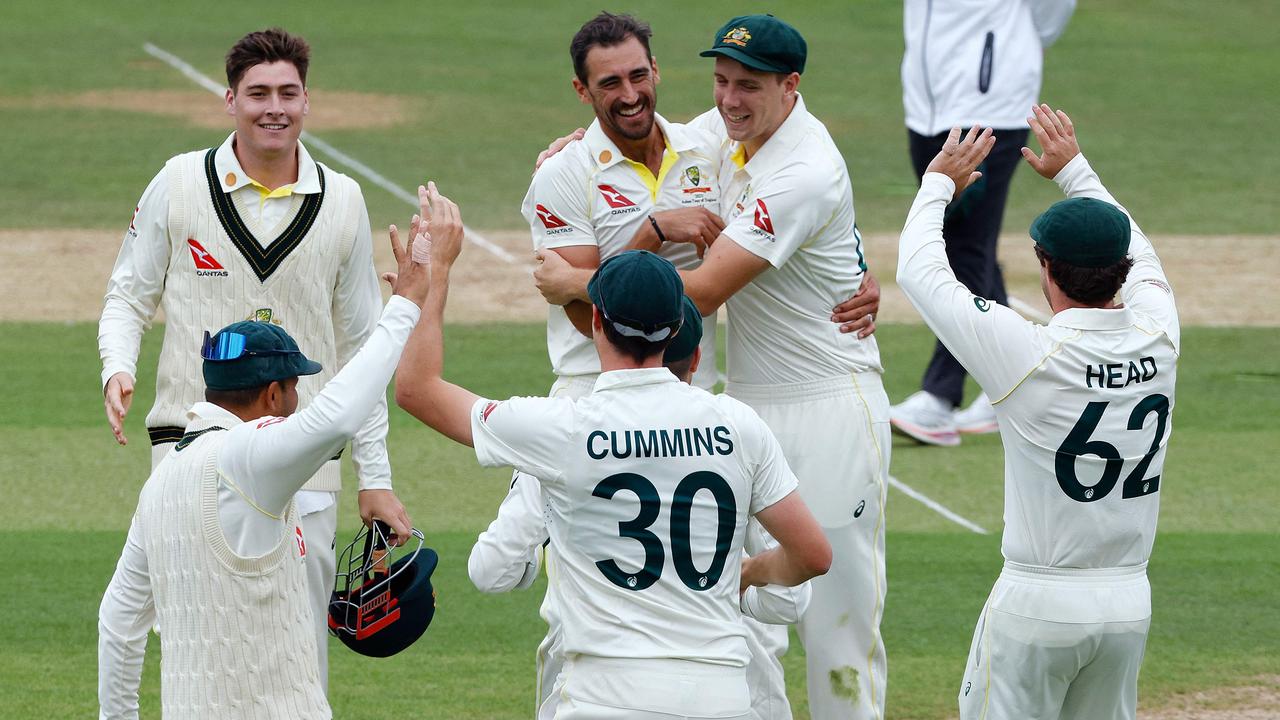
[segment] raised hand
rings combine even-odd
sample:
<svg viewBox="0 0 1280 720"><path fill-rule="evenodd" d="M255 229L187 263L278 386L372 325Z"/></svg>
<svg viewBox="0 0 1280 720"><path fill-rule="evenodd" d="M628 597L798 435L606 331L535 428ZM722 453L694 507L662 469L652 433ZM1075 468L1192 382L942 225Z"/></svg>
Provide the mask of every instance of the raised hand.
<svg viewBox="0 0 1280 720"><path fill-rule="evenodd" d="M982 175L975 170L987 156L994 145L995 139L991 128L982 129L975 125L962 139L960 127L952 128L941 150L930 163L926 169L925 173L936 172L944 174L951 178L955 185L955 197Z"/></svg>
<svg viewBox="0 0 1280 720"><path fill-rule="evenodd" d="M1042 155L1038 156L1028 147L1023 147L1021 151L1022 155L1037 173L1048 179L1053 179L1080 151L1072 122L1066 113L1061 110L1053 110L1047 103L1032 107L1032 114L1027 120L1042 149Z"/></svg>
<svg viewBox="0 0 1280 720"><path fill-rule="evenodd" d="M398 229L395 225L389 226L389 236L393 254L397 264L397 273L385 273L382 278L391 284L393 293L409 299L421 307L425 302L430 286L430 263L425 261L419 248L431 246L431 236L425 232L425 225L416 214L411 223L411 231L407 246L401 244Z"/></svg>
<svg viewBox="0 0 1280 720"><path fill-rule="evenodd" d="M428 182L426 186L419 186L418 191L422 221L429 229L428 236L431 240L430 251L431 262L436 265L438 270L448 270L460 253L464 236L464 229L459 208L453 201L440 193L434 182Z"/></svg>

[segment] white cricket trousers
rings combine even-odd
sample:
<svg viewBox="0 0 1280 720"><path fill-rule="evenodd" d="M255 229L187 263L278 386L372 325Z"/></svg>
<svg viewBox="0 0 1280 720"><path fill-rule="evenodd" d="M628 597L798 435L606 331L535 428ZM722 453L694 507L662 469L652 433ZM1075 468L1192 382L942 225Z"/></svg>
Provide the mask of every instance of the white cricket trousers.
<svg viewBox="0 0 1280 720"><path fill-rule="evenodd" d="M885 558L885 504L890 451L889 404L879 372L867 372L803 383L770 385L727 384L726 393L752 407L773 431L799 484L799 494L818 520L834 552L830 572L811 581L812 600L796 629L806 652L809 709L813 720L879 720L884 717L887 664L880 628L886 591ZM785 628L767 628L766 632L782 635L771 642L785 644Z"/></svg>
<svg viewBox="0 0 1280 720"><path fill-rule="evenodd" d="M750 702L744 668L684 660L612 658L584 655L573 655L566 658L559 690L560 699L554 716L556 720L691 720L695 719L746 720Z"/></svg>
<svg viewBox="0 0 1280 720"><path fill-rule="evenodd" d="M301 518L306 550L305 565L308 588L308 599L315 621L317 660L322 687L327 695L328 679L328 654L329 636L327 624L328 606L335 583L336 559L335 554L337 514L336 492L334 501L322 510L303 514ZM174 443L165 443L151 446L152 470L173 447Z"/></svg>
<svg viewBox="0 0 1280 720"><path fill-rule="evenodd" d="M961 720L1023 720L1027 718L1071 720L1132 720L1136 718L1137 684L1150 622L1149 586L1144 567L1091 570L1039 568L1007 562L978 620L958 697Z"/></svg>

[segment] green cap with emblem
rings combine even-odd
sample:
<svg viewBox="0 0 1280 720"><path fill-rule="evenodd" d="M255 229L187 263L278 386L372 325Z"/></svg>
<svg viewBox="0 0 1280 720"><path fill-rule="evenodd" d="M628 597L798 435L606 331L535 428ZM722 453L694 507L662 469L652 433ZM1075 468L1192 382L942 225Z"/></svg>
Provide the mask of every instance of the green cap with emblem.
<svg viewBox="0 0 1280 720"><path fill-rule="evenodd" d="M650 342L658 342L666 340L679 330L684 316L683 306L684 292L683 283L674 266L666 259L647 251L631 250L608 259L601 264L588 283L588 295L603 317L619 334L629 337L640 337Z"/></svg>
<svg viewBox="0 0 1280 720"><path fill-rule="evenodd" d="M1034 220L1030 228L1030 235L1049 257L1078 267L1097 268L1113 265L1127 255L1131 236L1131 226L1128 216L1113 204L1092 198L1072 198L1056 203Z"/></svg>
<svg viewBox="0 0 1280 720"><path fill-rule="evenodd" d="M783 73L803 73L807 55L807 44L799 32L792 26L768 14L738 16L730 20L717 31L712 48L699 53L703 57L724 56L735 60L752 69L768 72Z"/></svg>
<svg viewBox="0 0 1280 720"><path fill-rule="evenodd" d="M291 336L279 326L269 322L241 321L227 326L211 336L206 330L201 350L203 362L203 375L206 387L213 390L237 390L264 386L273 381L281 381L295 377L320 373L322 366L306 357Z"/></svg>
<svg viewBox="0 0 1280 720"><path fill-rule="evenodd" d="M703 319L698 309L691 299L686 296L683 299L683 323L678 333L664 351L663 360L664 364L674 363L687 359L692 355L702 340L703 332Z"/></svg>

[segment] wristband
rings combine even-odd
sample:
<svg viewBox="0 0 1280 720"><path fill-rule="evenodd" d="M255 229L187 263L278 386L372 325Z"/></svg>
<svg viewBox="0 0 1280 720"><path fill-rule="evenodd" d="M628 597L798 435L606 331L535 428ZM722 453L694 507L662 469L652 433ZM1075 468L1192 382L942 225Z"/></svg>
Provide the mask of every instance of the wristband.
<svg viewBox="0 0 1280 720"><path fill-rule="evenodd" d="M648 218L648 219L654 230L661 244L665 244L667 241L656 220L652 214L647 217Z"/></svg>

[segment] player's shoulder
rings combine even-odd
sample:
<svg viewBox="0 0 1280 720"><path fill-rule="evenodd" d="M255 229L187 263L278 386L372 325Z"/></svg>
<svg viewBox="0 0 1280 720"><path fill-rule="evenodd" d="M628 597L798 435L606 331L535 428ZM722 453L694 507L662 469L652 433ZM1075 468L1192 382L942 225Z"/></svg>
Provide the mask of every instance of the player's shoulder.
<svg viewBox="0 0 1280 720"><path fill-rule="evenodd" d="M689 148L697 152L710 156L717 156L721 151L724 138L711 130L709 125L703 124L695 124L695 122L687 123L667 122L665 127L672 145L684 148Z"/></svg>
<svg viewBox="0 0 1280 720"><path fill-rule="evenodd" d="M333 188L337 188L355 194L361 194L361 189L358 182L353 178L345 174L334 169L326 164L319 161L315 161L316 168L322 175L326 190Z"/></svg>
<svg viewBox="0 0 1280 720"><path fill-rule="evenodd" d="M533 175L532 186L541 187L550 184L556 185L585 183L594 165L588 145L585 141L579 140L570 143L558 153L546 159Z"/></svg>

